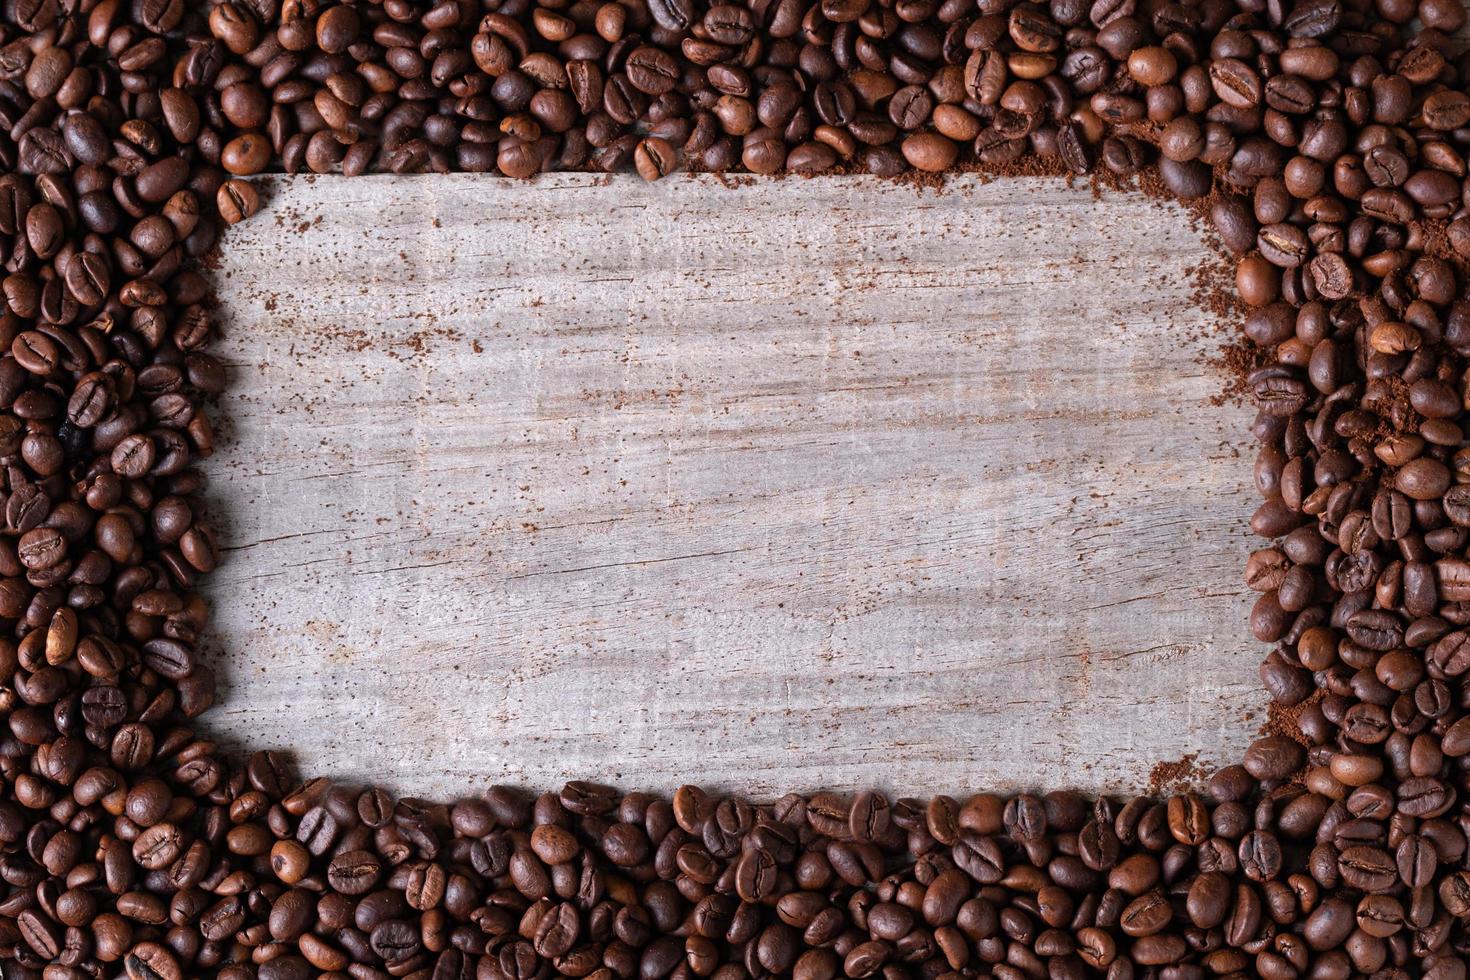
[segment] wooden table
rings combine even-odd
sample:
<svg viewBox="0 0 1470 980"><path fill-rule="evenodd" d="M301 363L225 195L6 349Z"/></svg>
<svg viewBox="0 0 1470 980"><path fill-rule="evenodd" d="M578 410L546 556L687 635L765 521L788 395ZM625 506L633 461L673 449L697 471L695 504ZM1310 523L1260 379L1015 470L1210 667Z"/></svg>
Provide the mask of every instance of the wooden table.
<svg viewBox="0 0 1470 980"><path fill-rule="evenodd" d="M664 790L688 781L770 795L792 788L883 786L898 793L991 788L1142 789L1154 764L1196 752L1202 766L1235 758L1263 719L1256 668L1264 651L1246 633L1250 409L1210 404L1224 378L1206 363L1234 328L1195 307L1193 274L1214 258L1178 207L1051 182L953 180L941 194L857 177L721 185L716 179L560 176L525 184L478 176L273 180L267 215L232 232L217 274L233 388L222 404L221 452L208 463L227 562L210 582L224 701L205 726L234 745L297 747L303 768L445 798L500 780L546 786L577 776Z"/></svg>

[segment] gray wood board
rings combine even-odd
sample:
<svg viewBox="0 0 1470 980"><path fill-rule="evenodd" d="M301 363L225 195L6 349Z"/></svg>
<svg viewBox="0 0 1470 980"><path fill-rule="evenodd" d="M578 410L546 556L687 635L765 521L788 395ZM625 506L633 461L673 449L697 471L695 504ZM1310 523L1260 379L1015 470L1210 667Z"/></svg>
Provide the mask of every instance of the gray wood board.
<svg viewBox="0 0 1470 980"><path fill-rule="evenodd" d="M1192 301L1196 272L1214 258L1180 209L1131 194L1094 195L1056 180L952 180L941 193L856 177L722 185L716 179L553 176L525 184L475 176L268 180L269 212L230 233L217 274L232 388L221 404L221 452L207 464L227 561L208 585L216 610L212 639L226 690L208 725L230 744L295 748L303 769L445 798L501 780L548 787L572 776L665 790L687 781L769 795L793 788L883 786L897 792L1029 788L1140 789L1155 763L1198 752L1201 764L1235 759L1260 722L1259 645L1247 636L1248 408L1210 403L1224 382L1209 360L1232 328Z"/></svg>

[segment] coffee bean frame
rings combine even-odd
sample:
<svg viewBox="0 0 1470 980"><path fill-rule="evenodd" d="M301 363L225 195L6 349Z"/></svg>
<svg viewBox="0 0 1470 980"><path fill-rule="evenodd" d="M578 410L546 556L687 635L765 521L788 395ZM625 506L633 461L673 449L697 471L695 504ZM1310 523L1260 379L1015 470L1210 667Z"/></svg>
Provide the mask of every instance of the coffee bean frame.
<svg viewBox="0 0 1470 980"><path fill-rule="evenodd" d="M0 970L15 977L245 978L834 977L1464 977L1470 902L1466 809L1470 651L1470 460L1462 429L1470 317L1460 286L1470 227L1464 210L1470 67L1450 39L1467 20L1459 0L1147 3L800 0L697 6L690 0L564 4L243 2L7 0L0 68L4 325L11 350L0 362L8 548L0 549L5 714L0 812ZM1197 792L1089 800L1075 792L890 799L878 791L792 793L764 803L682 787L667 798L577 780L541 794L500 786L448 805L296 776L271 752L236 763L191 726L214 702L214 671L196 652L209 615L196 586L220 561L197 461L215 446L206 403L226 382L208 344L219 328L198 262L262 202L248 177L278 165L289 172L635 170L650 181L684 167L765 175L859 168L884 177L980 167L1137 181L1199 204L1237 265L1246 341L1235 362L1258 407L1255 532L1270 541L1248 559L1254 638L1274 646L1260 673L1276 709L1267 732Z"/></svg>

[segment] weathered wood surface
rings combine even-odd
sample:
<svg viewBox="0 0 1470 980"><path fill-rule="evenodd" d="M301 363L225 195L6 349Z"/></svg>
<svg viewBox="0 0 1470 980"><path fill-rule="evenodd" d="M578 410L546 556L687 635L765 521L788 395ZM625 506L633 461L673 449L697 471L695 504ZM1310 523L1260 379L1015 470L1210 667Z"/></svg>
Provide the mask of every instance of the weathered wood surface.
<svg viewBox="0 0 1470 980"><path fill-rule="evenodd" d="M555 176L529 185L476 177L273 181L271 213L231 233L218 276L234 381L211 477L228 560L211 584L225 693L212 730L232 743L297 747L303 767L443 797L502 779L545 786L575 775L658 789L692 781L768 794L795 787L881 785L897 790L1143 786L1154 763L1197 752L1203 764L1234 758L1259 722L1258 648L1244 628L1251 597L1239 583L1250 503L1246 408L1210 405L1223 380L1207 365L1226 328L1191 302L1192 272L1210 255L1179 210L1131 196L1094 197L1056 181L954 181L941 195L864 179L791 180L723 188L714 180Z"/></svg>

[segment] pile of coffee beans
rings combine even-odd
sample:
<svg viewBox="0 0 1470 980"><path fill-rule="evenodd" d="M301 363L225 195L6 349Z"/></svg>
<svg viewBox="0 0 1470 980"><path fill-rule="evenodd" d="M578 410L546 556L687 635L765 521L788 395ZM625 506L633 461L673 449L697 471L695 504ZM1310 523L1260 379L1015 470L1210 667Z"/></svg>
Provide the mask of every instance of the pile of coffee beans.
<svg viewBox="0 0 1470 980"><path fill-rule="evenodd" d="M1457 0L442 0L2 0L0 20L0 505L0 978L493 980L796 977L1206 978L1465 977L1470 930L1470 306L1461 293L1470 261L1470 62L1451 41L1467 20ZM450 806L296 777L268 752L237 764L191 726L213 701L213 673L195 652L209 613L194 588L220 559L197 464L214 446L206 402L224 386L208 284L196 267L226 227L261 209L250 174L474 171L525 178L543 170L818 172L841 169L912 179L957 168L1101 175L1195 202L1236 260L1243 382L1258 403L1255 531L1270 541L1246 565L1274 716L1267 732L1198 793L1089 801L1073 793L927 800L813 793L760 805L686 788L667 799L577 781L541 796L500 788Z"/></svg>

